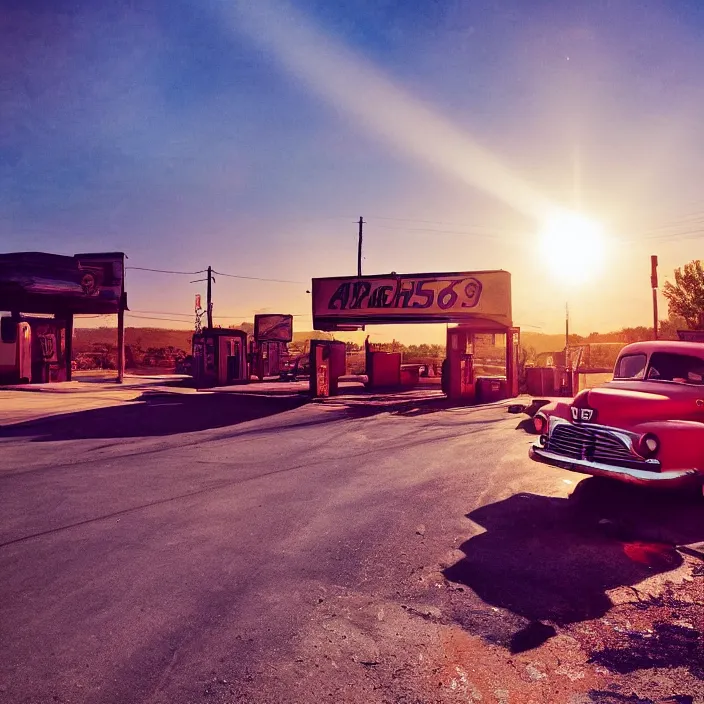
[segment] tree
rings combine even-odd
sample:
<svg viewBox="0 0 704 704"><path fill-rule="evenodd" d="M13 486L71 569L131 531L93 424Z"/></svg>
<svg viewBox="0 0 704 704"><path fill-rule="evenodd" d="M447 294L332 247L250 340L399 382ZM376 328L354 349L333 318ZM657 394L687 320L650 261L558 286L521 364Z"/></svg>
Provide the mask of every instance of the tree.
<svg viewBox="0 0 704 704"><path fill-rule="evenodd" d="M681 316L691 329L704 329L704 270L701 260L695 260L684 265L683 269L677 268L674 273L675 283L666 282L663 288L663 294L667 298L669 311L671 316Z"/></svg>
<svg viewBox="0 0 704 704"><path fill-rule="evenodd" d="M679 339L677 331L689 329L686 320L680 316L676 316L670 315L667 319L659 321L659 338L665 340L675 340Z"/></svg>

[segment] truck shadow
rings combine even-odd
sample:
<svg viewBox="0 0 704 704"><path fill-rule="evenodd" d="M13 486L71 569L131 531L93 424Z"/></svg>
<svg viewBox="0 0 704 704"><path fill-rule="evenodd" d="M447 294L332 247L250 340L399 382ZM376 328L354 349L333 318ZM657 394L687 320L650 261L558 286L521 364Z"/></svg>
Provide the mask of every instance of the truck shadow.
<svg viewBox="0 0 704 704"><path fill-rule="evenodd" d="M135 402L122 402L117 405L50 416L0 427L0 438L28 437L35 441L54 441L84 439L164 436L225 427L289 411L306 403L306 399L299 396L278 396L238 395L222 393L177 393L165 391L145 391Z"/></svg>
<svg viewBox="0 0 704 704"><path fill-rule="evenodd" d="M471 512L467 517L487 530L459 546L466 557L443 571L450 582L466 585L488 604L506 609L528 620L529 626L514 635L509 645L513 653L535 648L557 633L555 628L543 622L561 625L600 618L613 607L607 591L623 586L632 586L650 576L676 569L684 560L677 546L704 540L700 498L671 493L660 493L596 478L590 478L581 482L568 499L522 493ZM704 560L704 554L684 547L682 551Z"/></svg>

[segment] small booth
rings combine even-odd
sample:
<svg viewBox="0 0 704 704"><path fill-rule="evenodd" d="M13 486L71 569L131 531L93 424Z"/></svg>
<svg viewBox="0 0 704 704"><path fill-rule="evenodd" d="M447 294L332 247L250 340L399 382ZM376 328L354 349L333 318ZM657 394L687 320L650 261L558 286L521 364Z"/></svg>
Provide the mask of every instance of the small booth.
<svg viewBox="0 0 704 704"><path fill-rule="evenodd" d="M285 363L288 359L288 344L293 340L293 315L273 314L256 314L254 320L254 336L252 341L250 357L252 374L262 380L267 377L278 377L285 368Z"/></svg>
<svg viewBox="0 0 704 704"><path fill-rule="evenodd" d="M313 279L312 292L313 319L315 330L336 331L350 331L362 329L371 324L426 323L444 323L448 324L446 358L442 366L442 388L449 398L469 403L494 401L517 396L520 340L520 330L512 326L510 273L502 270L489 271L417 274L398 274L358 277ZM401 386L416 377L403 367L400 354L373 351L367 345L366 370L370 387ZM489 363L477 364L482 338L491 338L495 358ZM499 346L494 340L500 337L503 342Z"/></svg>
<svg viewBox="0 0 704 704"><path fill-rule="evenodd" d="M124 288L124 253L89 253L66 256L38 252L0 253L0 309L11 314L2 318L0 334L0 378L5 383L41 383L71 380L73 323L75 314L117 314L117 329L118 382L122 381L124 370L124 313L127 309L127 300Z"/></svg>
<svg viewBox="0 0 704 704"><path fill-rule="evenodd" d="M205 387L249 383L249 370L247 360L247 333L241 330L214 328L205 328L199 333L193 334L192 345L193 362L192 371L194 380L197 387Z"/></svg>
<svg viewBox="0 0 704 704"><path fill-rule="evenodd" d="M469 403L486 403L514 397L518 395L518 370L520 346L519 332L517 328L502 329L489 327L486 321L478 321L473 324L462 324L456 327L448 328L445 367L443 371L443 390L449 398L464 400ZM480 337L488 335L494 338L501 336L505 343L503 369L482 370L477 358Z"/></svg>

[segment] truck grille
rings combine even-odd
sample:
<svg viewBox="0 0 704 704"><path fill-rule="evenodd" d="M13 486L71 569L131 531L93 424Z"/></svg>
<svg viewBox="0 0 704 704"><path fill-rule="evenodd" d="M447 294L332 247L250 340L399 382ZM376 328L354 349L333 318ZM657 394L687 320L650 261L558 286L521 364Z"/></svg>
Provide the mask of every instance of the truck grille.
<svg viewBox="0 0 704 704"><path fill-rule="evenodd" d="M564 423L554 427L547 442L546 450L572 458L615 465L645 468L645 462L634 454L621 440L608 430Z"/></svg>

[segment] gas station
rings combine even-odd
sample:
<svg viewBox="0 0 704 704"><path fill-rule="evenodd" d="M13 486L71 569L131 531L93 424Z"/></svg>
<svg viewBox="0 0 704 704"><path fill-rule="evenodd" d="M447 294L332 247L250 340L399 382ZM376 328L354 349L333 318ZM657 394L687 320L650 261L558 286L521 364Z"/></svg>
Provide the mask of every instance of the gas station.
<svg viewBox="0 0 704 704"><path fill-rule="evenodd" d="M511 273L501 270L470 272L377 275L364 277L318 278L312 281L313 322L315 330L346 332L362 330L368 325L382 324L443 323L447 324L446 353L442 377L443 390L450 399L470 404L500 400L518 396L518 362L520 346L520 330L512 324ZM332 394L345 367L339 362L340 353L335 346L341 344L318 341L311 349L311 389L314 395L323 396ZM401 354L368 350L366 356L366 370L369 388L387 388L399 386L401 382ZM475 373L475 354L479 336L503 336L505 353L504 375L480 376Z"/></svg>
<svg viewBox="0 0 704 704"><path fill-rule="evenodd" d="M372 325L441 323L446 325L446 350L441 373L441 389L450 400L468 404L490 402L518 396L520 330L512 325L511 274L503 270L316 278L312 280L313 329L330 332L355 332ZM3 318L0 345L0 380L6 383L70 381L74 315L111 313L117 315L118 382L122 380L124 365L124 314L127 309L124 287L124 253L94 253L65 256L44 253L27 252L0 255L0 309L11 313ZM253 375L262 380L279 374L287 357L287 346L293 336L293 317L285 314L262 314L255 316L254 334L250 337L242 330L211 328L196 331L193 337L193 378L197 387L249 384ZM337 340L311 340L309 358L311 396L324 397L337 394L347 366L345 343ZM402 353L375 349L367 341L365 348L366 389L391 391L414 385L418 380L402 362ZM488 345L493 353L493 367L482 366L479 353Z"/></svg>

